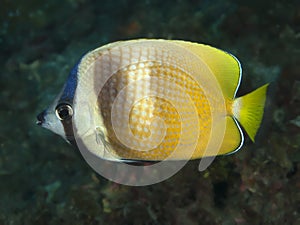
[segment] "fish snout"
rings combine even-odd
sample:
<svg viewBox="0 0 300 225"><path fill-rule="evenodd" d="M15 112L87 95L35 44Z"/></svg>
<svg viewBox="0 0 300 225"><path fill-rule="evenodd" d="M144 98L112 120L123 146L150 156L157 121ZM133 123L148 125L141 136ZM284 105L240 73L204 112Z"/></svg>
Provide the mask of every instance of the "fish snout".
<svg viewBox="0 0 300 225"><path fill-rule="evenodd" d="M37 115L37 119L36 124L41 126L45 121L46 110L43 110L42 112Z"/></svg>

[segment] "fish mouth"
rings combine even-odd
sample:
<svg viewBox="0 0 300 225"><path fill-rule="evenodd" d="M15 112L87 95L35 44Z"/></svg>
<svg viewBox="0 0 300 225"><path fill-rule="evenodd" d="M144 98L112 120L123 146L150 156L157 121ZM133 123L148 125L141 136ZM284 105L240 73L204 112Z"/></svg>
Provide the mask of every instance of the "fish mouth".
<svg viewBox="0 0 300 225"><path fill-rule="evenodd" d="M45 118L46 110L43 111L37 115L37 119L36 124L40 126L42 126L45 121Z"/></svg>

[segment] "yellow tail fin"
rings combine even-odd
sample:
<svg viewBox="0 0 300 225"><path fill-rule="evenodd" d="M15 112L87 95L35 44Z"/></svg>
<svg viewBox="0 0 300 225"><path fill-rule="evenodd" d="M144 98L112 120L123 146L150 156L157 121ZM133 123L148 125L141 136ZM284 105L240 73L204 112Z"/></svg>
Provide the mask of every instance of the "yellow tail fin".
<svg viewBox="0 0 300 225"><path fill-rule="evenodd" d="M233 107L233 114L246 131L252 141L254 142L255 137L262 120L266 98L266 94L267 88L269 84L267 84L263 86L244 96L242 96L234 100Z"/></svg>

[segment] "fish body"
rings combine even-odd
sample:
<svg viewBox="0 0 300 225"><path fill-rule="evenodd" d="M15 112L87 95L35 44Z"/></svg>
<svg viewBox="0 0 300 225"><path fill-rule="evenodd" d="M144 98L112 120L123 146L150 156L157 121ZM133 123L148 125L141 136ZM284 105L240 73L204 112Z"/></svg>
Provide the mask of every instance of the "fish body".
<svg viewBox="0 0 300 225"><path fill-rule="evenodd" d="M240 63L237 58L226 52L207 45L183 41L148 39L137 39L139 40L122 41L109 44L96 49L83 56L71 72L63 89L52 105L38 116L38 124L60 135L68 141L75 144L79 141L92 153L101 158L114 161L131 160L151 161L193 159L231 153L240 149L243 144L244 136L240 127L240 123L253 141L262 120L266 96L267 84L246 95L236 99L236 93L241 81L242 71Z"/></svg>

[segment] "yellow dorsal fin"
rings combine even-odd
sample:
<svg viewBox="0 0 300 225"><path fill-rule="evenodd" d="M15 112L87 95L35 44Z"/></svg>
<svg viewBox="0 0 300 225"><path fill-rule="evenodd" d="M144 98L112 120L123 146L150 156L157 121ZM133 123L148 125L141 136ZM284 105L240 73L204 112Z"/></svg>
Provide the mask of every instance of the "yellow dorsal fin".
<svg viewBox="0 0 300 225"><path fill-rule="evenodd" d="M263 86L244 96L242 96L234 100L233 107L233 113L235 117L243 127L246 131L252 141L254 142L255 136L261 123L263 116L266 98L266 94L267 88L269 84L267 84Z"/></svg>
<svg viewBox="0 0 300 225"><path fill-rule="evenodd" d="M231 98L234 98L235 94L240 82L241 76L241 67L239 62L236 57L226 52L210 46L208 45L194 43L190 42L182 41L175 41L173 42L187 49L199 57L208 65L218 81L222 89L224 96Z"/></svg>

